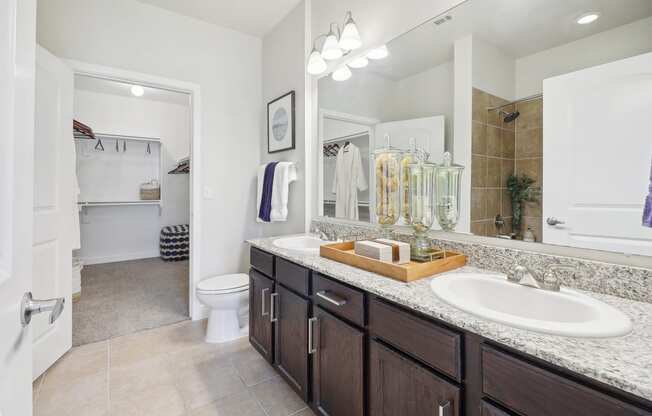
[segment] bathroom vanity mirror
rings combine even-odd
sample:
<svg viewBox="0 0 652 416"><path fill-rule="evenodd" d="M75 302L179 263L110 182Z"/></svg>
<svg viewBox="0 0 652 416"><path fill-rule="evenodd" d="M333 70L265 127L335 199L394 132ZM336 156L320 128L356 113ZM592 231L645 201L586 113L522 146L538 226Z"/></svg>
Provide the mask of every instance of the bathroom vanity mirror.
<svg viewBox="0 0 652 416"><path fill-rule="evenodd" d="M344 66L318 80L317 149L318 176L317 215L376 223L373 151L386 146L386 135L392 146L408 152L412 146L427 153L431 162L441 163L444 150L453 153L454 162L465 167L460 198L461 219L455 231L476 235L652 256L652 218L645 218L652 166L652 4L649 0L519 0L470 0L395 39L366 56L352 56Z"/></svg>

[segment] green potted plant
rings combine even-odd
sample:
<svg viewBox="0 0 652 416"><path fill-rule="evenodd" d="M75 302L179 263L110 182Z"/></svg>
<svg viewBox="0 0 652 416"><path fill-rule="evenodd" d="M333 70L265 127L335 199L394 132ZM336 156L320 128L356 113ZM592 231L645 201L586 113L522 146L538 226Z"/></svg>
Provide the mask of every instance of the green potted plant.
<svg viewBox="0 0 652 416"><path fill-rule="evenodd" d="M516 176L518 175L510 175L507 180L507 188L511 198L512 206L512 232L518 235L520 234L522 219L522 208L523 202L535 202L539 200L541 193L540 187L533 186L536 181L526 175Z"/></svg>

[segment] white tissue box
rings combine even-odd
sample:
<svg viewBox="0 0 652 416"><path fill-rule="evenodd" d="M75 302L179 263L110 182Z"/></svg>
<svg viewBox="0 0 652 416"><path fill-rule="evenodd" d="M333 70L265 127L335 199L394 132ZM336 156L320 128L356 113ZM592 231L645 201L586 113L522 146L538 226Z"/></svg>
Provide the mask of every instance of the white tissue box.
<svg viewBox="0 0 652 416"><path fill-rule="evenodd" d="M355 254L362 256L371 258L385 262L389 263L393 263L392 247L388 245L375 242L371 241L355 241L354 248Z"/></svg>
<svg viewBox="0 0 652 416"><path fill-rule="evenodd" d="M401 264L405 264L410 262L411 258L411 253L410 244L403 242L394 240L386 239L377 239L373 241L392 247L393 251L392 256L394 263Z"/></svg>

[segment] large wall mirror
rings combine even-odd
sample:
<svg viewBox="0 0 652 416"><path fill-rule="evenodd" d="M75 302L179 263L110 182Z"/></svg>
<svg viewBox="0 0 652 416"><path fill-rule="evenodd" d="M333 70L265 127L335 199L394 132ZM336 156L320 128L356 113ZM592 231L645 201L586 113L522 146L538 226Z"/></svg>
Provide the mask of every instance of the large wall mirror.
<svg viewBox="0 0 652 416"><path fill-rule="evenodd" d="M318 134L319 188L316 201L320 215L350 220L375 222L375 178L373 154L390 137L391 145L406 150L414 146L428 153L432 162L441 163L444 151L452 152L455 163L463 165L466 179L462 188L463 219L456 231L478 235L652 256L652 224L645 222L644 213L652 172L652 2L648 0L470 0L387 43L385 54L349 60L350 73L343 68L318 80Z"/></svg>

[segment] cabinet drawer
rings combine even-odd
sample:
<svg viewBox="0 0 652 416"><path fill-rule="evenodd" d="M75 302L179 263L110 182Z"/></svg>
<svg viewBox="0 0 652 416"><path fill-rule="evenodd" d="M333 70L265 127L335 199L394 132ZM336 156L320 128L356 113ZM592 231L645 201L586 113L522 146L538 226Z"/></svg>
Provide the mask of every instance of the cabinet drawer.
<svg viewBox="0 0 652 416"><path fill-rule="evenodd" d="M364 293L327 278L319 274L315 273L313 277L313 303L320 306L336 315L348 320L360 326L364 326L365 319L364 308Z"/></svg>
<svg viewBox="0 0 652 416"><path fill-rule="evenodd" d="M274 256L261 250L251 246L250 255L250 262L251 266L260 272L263 273L269 277L274 277Z"/></svg>
<svg viewBox="0 0 652 416"><path fill-rule="evenodd" d="M571 415L612 416L652 415L650 413L582 385L539 367L485 345L482 348L483 392L510 409L527 416Z"/></svg>
<svg viewBox="0 0 652 416"><path fill-rule="evenodd" d="M483 400L481 403L481 416L512 416L512 415Z"/></svg>
<svg viewBox="0 0 652 416"><path fill-rule="evenodd" d="M374 297L370 302L369 313L369 328L372 335L376 336L393 345L404 352L422 361L458 381L461 381L461 335L396 308Z"/></svg>
<svg viewBox="0 0 652 416"><path fill-rule="evenodd" d="M309 269L303 267L295 264L282 258L278 257L276 259L276 281L304 296L309 296L309 279L310 273Z"/></svg>

